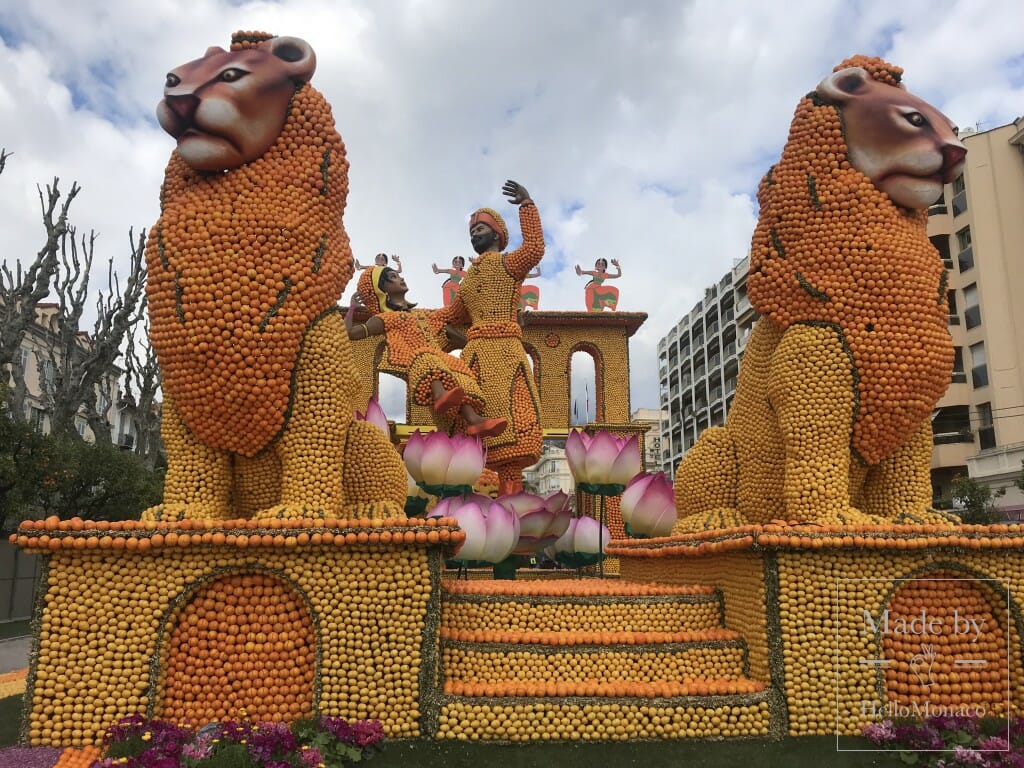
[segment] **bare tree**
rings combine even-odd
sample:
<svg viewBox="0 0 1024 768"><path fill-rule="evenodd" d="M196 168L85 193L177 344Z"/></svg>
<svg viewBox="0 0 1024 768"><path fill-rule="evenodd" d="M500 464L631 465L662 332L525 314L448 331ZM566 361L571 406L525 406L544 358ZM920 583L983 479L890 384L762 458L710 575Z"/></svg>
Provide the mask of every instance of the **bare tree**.
<svg viewBox="0 0 1024 768"><path fill-rule="evenodd" d="M0 368L10 364L14 385L9 394L12 417L21 420L25 419L24 406L26 393L24 371L20 351L26 332L36 319L36 307L49 293L54 277L59 269L61 244L68 231L68 209L81 188L74 181L68 194L62 201L59 189L59 179L55 177L51 185L47 185L45 198L41 188L39 194L43 221L46 232L46 241L30 265L23 267L21 260L16 260L14 273L7 264L0 266ZM0 174L11 153L0 149Z"/></svg>
<svg viewBox="0 0 1024 768"><path fill-rule="evenodd" d="M74 227L69 226L60 244L61 267L53 279L58 302L56 339L48 354L50 364L57 373L54 385L50 388L51 432L68 435L77 433L77 416L84 417L98 442L112 443L107 413L116 401L116 384L110 383L119 371L115 365L126 338L141 318L146 274L143 262L145 239L145 231L136 239L133 230L129 230L130 256L129 274L122 290L120 278L113 269L113 259L108 264L107 291L99 294L96 306L97 317L91 334L83 334L79 330L88 295L89 280L97 235L94 231L78 239Z"/></svg>
<svg viewBox="0 0 1024 768"><path fill-rule="evenodd" d="M160 369L155 352L149 339L147 323L142 336L143 342L141 353L136 347L135 334L128 334L125 356L125 389L121 405L131 420L134 437L133 451L140 456L147 467L153 469L158 461L162 448L160 436L161 412L157 397L161 383ZM143 297L143 310L147 304Z"/></svg>

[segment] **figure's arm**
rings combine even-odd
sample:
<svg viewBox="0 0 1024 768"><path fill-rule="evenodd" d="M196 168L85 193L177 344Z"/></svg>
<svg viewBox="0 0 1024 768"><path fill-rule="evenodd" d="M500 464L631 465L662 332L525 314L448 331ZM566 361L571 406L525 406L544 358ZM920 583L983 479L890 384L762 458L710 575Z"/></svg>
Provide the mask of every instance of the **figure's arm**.
<svg viewBox="0 0 1024 768"><path fill-rule="evenodd" d="M363 307L362 300L357 291L351 298L349 307L344 318L349 340L358 340L367 338L374 335L384 334L384 325L380 317L375 315L371 317L364 323L359 323L354 321L356 309Z"/></svg>
<svg viewBox="0 0 1024 768"><path fill-rule="evenodd" d="M622 273L620 265L617 259L612 258L610 263L616 268L617 274L613 275L609 274L605 274L607 279L613 279L621 277Z"/></svg>
<svg viewBox="0 0 1024 768"><path fill-rule="evenodd" d="M396 255L392 254L391 257L392 261L397 265L393 268L395 272L401 274L402 272L402 266L400 257Z"/></svg>
<svg viewBox="0 0 1024 768"><path fill-rule="evenodd" d="M361 265L357 258L354 261L354 268L356 271L360 271L366 268L362 265Z"/></svg>
<svg viewBox="0 0 1024 768"><path fill-rule="evenodd" d="M505 266L510 275L518 280L524 280L530 270L537 266L544 254L544 237L538 210L525 188L516 182L508 180L503 188L503 192L509 197L511 202L519 205L519 213L520 225L523 241L519 248L505 255Z"/></svg>
<svg viewBox="0 0 1024 768"><path fill-rule="evenodd" d="M582 276L590 276L592 277L597 273L594 271L580 269L582 268L577 264L575 267L576 274Z"/></svg>
<svg viewBox="0 0 1024 768"><path fill-rule="evenodd" d="M528 273L525 277L525 279L531 279L536 278L541 276L541 269L539 265L534 270Z"/></svg>

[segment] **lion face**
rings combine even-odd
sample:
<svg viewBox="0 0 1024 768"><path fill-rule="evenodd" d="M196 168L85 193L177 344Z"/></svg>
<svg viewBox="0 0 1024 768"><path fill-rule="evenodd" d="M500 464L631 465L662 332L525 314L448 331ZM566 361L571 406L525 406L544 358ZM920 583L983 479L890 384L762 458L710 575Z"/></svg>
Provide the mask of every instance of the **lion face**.
<svg viewBox="0 0 1024 768"><path fill-rule="evenodd" d="M957 137L956 128L949 119L935 108L905 90L875 80L861 67L850 67L833 73L821 82L816 90L820 98L838 108L842 119L850 164L866 176L898 205L912 209L926 208L939 198L944 183L949 183L962 171L966 149Z"/></svg>
<svg viewBox="0 0 1024 768"><path fill-rule="evenodd" d="M180 66L168 73L162 102L156 107L159 124L177 140L179 154L190 167L204 171L227 170L251 161L263 155L281 132L286 119L288 106L297 86L309 80L315 70L316 60L312 48L302 39L291 37L276 37L248 50L230 52L218 47L210 47L203 57Z"/></svg>

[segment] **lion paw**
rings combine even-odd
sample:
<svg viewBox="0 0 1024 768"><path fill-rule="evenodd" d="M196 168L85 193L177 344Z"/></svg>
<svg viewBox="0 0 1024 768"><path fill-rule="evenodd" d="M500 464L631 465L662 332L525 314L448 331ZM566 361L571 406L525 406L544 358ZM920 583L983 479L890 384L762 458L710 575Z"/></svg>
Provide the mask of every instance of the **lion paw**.
<svg viewBox="0 0 1024 768"><path fill-rule="evenodd" d="M945 527L954 527L962 523L962 519L953 512L926 508L921 510L902 512L892 521L896 524L906 524L937 525Z"/></svg>
<svg viewBox="0 0 1024 768"><path fill-rule="evenodd" d="M337 512L329 514L327 510L320 507L312 507L294 503L278 504L255 513L252 518L258 520L269 520L274 519L283 520L310 519L321 520L338 517Z"/></svg>
<svg viewBox="0 0 1024 768"><path fill-rule="evenodd" d="M145 509L140 516L141 522L176 523L185 520L216 520L227 519L227 510L209 504L171 503L163 503Z"/></svg>
<svg viewBox="0 0 1024 768"><path fill-rule="evenodd" d="M673 535L731 528L748 525L749 521L740 511L734 508L716 508L706 512L694 514L678 520L671 531Z"/></svg>
<svg viewBox="0 0 1024 768"><path fill-rule="evenodd" d="M891 521L876 515L870 514L853 507L847 507L842 509L831 511L819 517L806 521L807 524L851 526L872 525L890 525Z"/></svg>

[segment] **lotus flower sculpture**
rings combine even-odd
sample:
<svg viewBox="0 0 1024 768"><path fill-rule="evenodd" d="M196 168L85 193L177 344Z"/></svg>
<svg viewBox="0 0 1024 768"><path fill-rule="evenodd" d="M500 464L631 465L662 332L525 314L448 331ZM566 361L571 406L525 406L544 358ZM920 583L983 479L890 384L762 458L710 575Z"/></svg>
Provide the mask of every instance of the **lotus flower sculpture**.
<svg viewBox="0 0 1024 768"><path fill-rule="evenodd" d="M607 526L593 518L585 516L571 519L565 532L547 552L557 561L564 565L577 568L595 564L605 559L604 549L610 538L610 532Z"/></svg>
<svg viewBox="0 0 1024 768"><path fill-rule="evenodd" d="M613 496L622 493L629 481L642 470L638 438L634 435L628 438L616 436L603 430L592 435L573 429L566 439L566 455L569 466L579 488L588 493L604 496Z"/></svg>
<svg viewBox="0 0 1024 768"><path fill-rule="evenodd" d="M403 456L409 473L423 490L433 495L444 497L463 495L472 491L472 486L479 478L484 467L485 455L482 441L477 437L470 437L460 434L450 436L442 432L421 433L418 429L409 437Z"/></svg>
<svg viewBox="0 0 1024 768"><path fill-rule="evenodd" d="M639 538L666 536L670 534L677 518L673 488L663 471L655 474L642 473L637 475L631 480L622 494L620 502L620 511L627 535Z"/></svg>
<svg viewBox="0 0 1024 768"><path fill-rule="evenodd" d="M571 499L565 492L559 491L546 497L522 492L499 497L496 501L504 507L511 510L517 515L520 525L520 533L519 540L512 552L517 555L529 555L542 550L554 544L566 531L572 518Z"/></svg>
<svg viewBox="0 0 1024 768"><path fill-rule="evenodd" d="M520 522L516 513L486 496L474 493L461 496L448 497L438 502L427 517L446 517L455 519L467 536L453 559L457 563L467 565L498 564L510 556L520 537Z"/></svg>
<svg viewBox="0 0 1024 768"><path fill-rule="evenodd" d="M371 423L380 428L384 433L390 437L390 426L387 418L379 403L375 397L371 397L368 402L366 412L362 413L356 410L355 417L357 420L366 421Z"/></svg>

